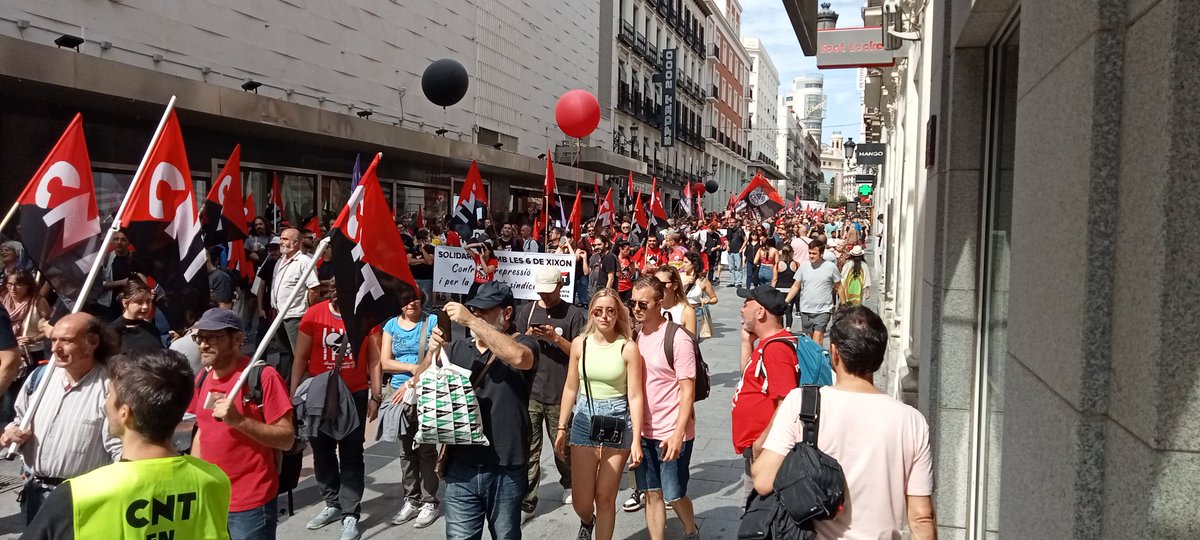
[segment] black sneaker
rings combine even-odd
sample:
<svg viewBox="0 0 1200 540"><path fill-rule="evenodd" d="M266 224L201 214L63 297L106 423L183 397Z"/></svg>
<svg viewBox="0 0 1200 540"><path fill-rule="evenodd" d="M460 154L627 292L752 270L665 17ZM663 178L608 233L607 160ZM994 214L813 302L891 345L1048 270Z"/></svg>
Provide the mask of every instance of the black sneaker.
<svg viewBox="0 0 1200 540"><path fill-rule="evenodd" d="M635 512L641 510L644 506L644 494L638 490L634 490L629 498L622 505L623 510L627 512Z"/></svg>
<svg viewBox="0 0 1200 540"><path fill-rule="evenodd" d="M593 531L595 524L595 516L593 516L593 522L590 524L585 524L581 522L580 528L577 534L576 540L592 540Z"/></svg>

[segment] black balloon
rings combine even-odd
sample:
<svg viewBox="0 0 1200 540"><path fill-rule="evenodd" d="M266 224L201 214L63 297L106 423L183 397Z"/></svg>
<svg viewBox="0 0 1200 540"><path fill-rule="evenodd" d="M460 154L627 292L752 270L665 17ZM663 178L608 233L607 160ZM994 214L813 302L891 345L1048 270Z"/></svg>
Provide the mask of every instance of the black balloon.
<svg viewBox="0 0 1200 540"><path fill-rule="evenodd" d="M705 188L708 193L715 193L719 190L719 185L717 181L713 180L708 180L705 184Z"/></svg>
<svg viewBox="0 0 1200 540"><path fill-rule="evenodd" d="M456 104L464 97L468 89L469 81L468 73L460 63L451 59L442 59L434 62L427 67L422 76L421 82L423 93L432 103L444 107L448 107Z"/></svg>

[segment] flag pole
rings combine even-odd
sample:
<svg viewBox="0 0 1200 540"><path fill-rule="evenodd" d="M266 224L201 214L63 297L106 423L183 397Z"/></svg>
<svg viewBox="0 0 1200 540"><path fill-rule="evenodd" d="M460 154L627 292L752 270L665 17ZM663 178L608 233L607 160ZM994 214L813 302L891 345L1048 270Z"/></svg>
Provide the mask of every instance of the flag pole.
<svg viewBox="0 0 1200 540"><path fill-rule="evenodd" d="M140 163L134 175L131 183L115 215L111 226L102 240L95 260L72 307L71 314L80 313L99 274L103 262L113 237L120 229L121 218L132 197L137 180L144 172L154 144L159 138L172 111L177 97L173 95L170 99ZM50 383L51 376L56 368L55 357L52 353L44 368L45 371L34 393L30 398L26 412L21 421L19 428L23 431L30 429L34 415ZM5 459L11 459L18 451L18 445L15 441L8 447Z"/></svg>
<svg viewBox="0 0 1200 540"><path fill-rule="evenodd" d="M21 201L17 200L8 211L0 223L0 231L5 230L12 219L15 215L18 210Z"/></svg>
<svg viewBox="0 0 1200 540"><path fill-rule="evenodd" d="M226 396L232 400L243 386L252 368L263 361L260 360L265 353L276 333L279 329L288 310L293 306L301 291L308 291L303 285L316 267L318 261L320 261L331 240L331 235L327 235L321 239L316 247L311 260L302 273L291 293L277 313L271 324L265 333L266 337L261 340L249 363Z"/></svg>

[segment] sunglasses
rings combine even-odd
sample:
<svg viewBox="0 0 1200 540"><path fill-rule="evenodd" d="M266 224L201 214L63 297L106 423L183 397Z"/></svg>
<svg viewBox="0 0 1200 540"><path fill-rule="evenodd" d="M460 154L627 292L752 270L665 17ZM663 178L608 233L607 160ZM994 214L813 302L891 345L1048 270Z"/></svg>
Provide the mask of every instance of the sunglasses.
<svg viewBox="0 0 1200 540"><path fill-rule="evenodd" d="M650 303L646 301L631 301L630 306L631 308L640 310L644 311L649 309Z"/></svg>
<svg viewBox="0 0 1200 540"><path fill-rule="evenodd" d="M201 334L197 333L192 335L193 342L197 344L210 343L218 341L231 335L230 333L212 334Z"/></svg>
<svg viewBox="0 0 1200 540"><path fill-rule="evenodd" d="M591 311L591 315L596 318L617 318L617 308L608 307L606 308L596 308Z"/></svg>

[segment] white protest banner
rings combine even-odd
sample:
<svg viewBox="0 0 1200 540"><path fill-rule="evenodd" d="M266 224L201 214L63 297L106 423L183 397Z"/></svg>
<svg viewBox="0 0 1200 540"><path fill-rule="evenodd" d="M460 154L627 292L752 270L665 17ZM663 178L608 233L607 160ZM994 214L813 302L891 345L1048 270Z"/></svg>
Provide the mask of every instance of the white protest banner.
<svg viewBox="0 0 1200 540"><path fill-rule="evenodd" d="M504 251L495 251L499 263L494 279L509 284L516 299L535 300L539 298L534 289L534 277L538 267L551 266L559 269L564 284L560 293L561 298L568 303L573 301L575 261L575 256L570 254L557 254Z"/></svg>
<svg viewBox="0 0 1200 540"><path fill-rule="evenodd" d="M474 280L476 265L474 258L466 249L460 247L440 246L435 246L435 256L433 278L434 282L433 291L442 293L463 294L468 292Z"/></svg>

